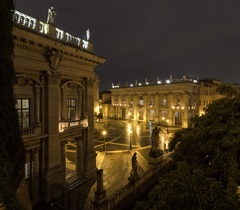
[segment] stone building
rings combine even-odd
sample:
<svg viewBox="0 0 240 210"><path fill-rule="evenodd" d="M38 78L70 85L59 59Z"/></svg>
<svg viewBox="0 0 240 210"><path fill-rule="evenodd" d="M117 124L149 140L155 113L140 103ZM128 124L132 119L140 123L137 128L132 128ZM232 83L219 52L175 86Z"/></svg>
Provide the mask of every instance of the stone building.
<svg viewBox="0 0 240 210"><path fill-rule="evenodd" d="M42 200L50 202L52 194L52 186L75 187L82 183L96 176L96 154L94 148L93 136L94 122L93 115L97 105L98 97L98 89L99 80L96 78L94 70L96 66L105 62L105 59L93 53L93 45L89 38L85 40L62 30L53 25L53 21L48 23L37 19L16 10L14 16L15 27L13 33L15 47L14 50L14 63L16 74L16 83L14 87L17 102L16 105L19 115L19 121L26 152L25 177L27 184L30 198L33 206Z"/></svg>
<svg viewBox="0 0 240 210"><path fill-rule="evenodd" d="M168 126L187 127L191 125L190 119L194 116L199 113L200 86L197 80L185 77L181 79L169 79L165 81L160 81L160 80L150 83L150 82L130 84L130 85L123 87L114 86L111 90L112 104L113 108L112 113L114 117L128 118L134 120L146 122L150 121L157 124L162 124Z"/></svg>
<svg viewBox="0 0 240 210"><path fill-rule="evenodd" d="M109 116L146 122L151 122L162 125L165 127L187 128L192 126L191 118L197 115L202 115L204 112L204 108L215 100L224 97L215 90L223 82L212 78L206 78L199 80L195 78L192 78L185 76L181 78L172 78L162 81L159 80L152 82L145 81L144 83L136 82L132 84L112 86L111 90L111 95L112 107L104 107ZM225 84L232 86L239 94L240 90L240 84Z"/></svg>

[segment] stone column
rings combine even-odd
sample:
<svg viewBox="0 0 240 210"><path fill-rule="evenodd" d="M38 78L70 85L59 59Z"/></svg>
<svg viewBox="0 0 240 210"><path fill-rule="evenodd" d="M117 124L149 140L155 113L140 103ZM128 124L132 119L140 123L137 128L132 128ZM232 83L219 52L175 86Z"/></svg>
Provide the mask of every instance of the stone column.
<svg viewBox="0 0 240 210"><path fill-rule="evenodd" d="M148 114L150 114L146 111L148 110L147 107L149 106L148 95L149 94L145 93L143 95L144 105L142 109L143 109L143 115L144 113L143 118L143 119L146 123L149 119L149 117Z"/></svg>
<svg viewBox="0 0 240 210"><path fill-rule="evenodd" d="M184 105L183 103L184 108L183 113L183 122L182 124L184 128L187 128L188 126L188 106L189 94L191 94L187 91L185 91L183 95L183 99Z"/></svg>
<svg viewBox="0 0 240 210"><path fill-rule="evenodd" d="M167 96L167 101L168 113L169 125L172 126L174 125L174 113L172 108L173 104L173 96L172 92L169 92Z"/></svg>
<svg viewBox="0 0 240 210"><path fill-rule="evenodd" d="M158 123L159 123L159 119L160 113L159 115L160 103L160 93L156 92L154 96L154 101L155 115L155 122Z"/></svg>
<svg viewBox="0 0 240 210"><path fill-rule="evenodd" d="M108 201L106 195L106 190L104 190L103 183L103 169L99 169L98 171L97 169L97 191L95 193L93 205L93 209L96 210L107 210L108 208Z"/></svg>
<svg viewBox="0 0 240 210"><path fill-rule="evenodd" d="M46 121L47 125L46 127L48 134L47 148L47 152L45 157L47 162L46 164L47 170L45 177L45 186L46 192L44 195L44 201L50 201L51 197L51 193L50 188L52 183L55 184L63 184L65 180L65 173L62 167L61 147L61 143L59 140L59 114L60 86L60 82L61 74L55 70L53 71L48 71L46 74L47 84L46 107L45 111L49 114L46 117Z"/></svg>
<svg viewBox="0 0 240 210"><path fill-rule="evenodd" d="M95 176L96 168L96 153L94 149L94 132L93 134L94 126L94 112L93 114L94 106L94 95L93 91L94 79L87 78L85 81L85 95L85 105L84 103L85 110L84 114L86 117L88 121L88 126L86 130L84 132L84 147L85 151L84 168L85 176L88 178Z"/></svg>
<svg viewBox="0 0 240 210"><path fill-rule="evenodd" d="M65 179L66 177L66 145L68 142L69 141L65 140L61 142L61 149L62 153L61 151L62 156L61 154L62 158L62 164L63 172L65 175Z"/></svg>
<svg viewBox="0 0 240 210"><path fill-rule="evenodd" d="M37 126L40 125L40 88L39 86L35 86L35 114L34 112L35 116L35 123Z"/></svg>
<svg viewBox="0 0 240 210"><path fill-rule="evenodd" d="M83 116L82 109L82 89L78 89L78 104L77 102L78 106L77 109L77 113L76 113L80 120Z"/></svg>
<svg viewBox="0 0 240 210"><path fill-rule="evenodd" d="M76 139L75 137L76 145L76 174L79 178L80 177L83 175L83 156L82 143L82 139L83 141L82 137L77 137Z"/></svg>
<svg viewBox="0 0 240 210"><path fill-rule="evenodd" d="M32 185L31 190L32 192L31 197L32 203L36 203L40 201L41 197L40 197L39 174L39 149L33 149L31 152L31 158L32 176Z"/></svg>
<svg viewBox="0 0 240 210"><path fill-rule="evenodd" d="M61 118L63 121L66 120L66 101L65 94L66 90L63 88L61 91Z"/></svg>

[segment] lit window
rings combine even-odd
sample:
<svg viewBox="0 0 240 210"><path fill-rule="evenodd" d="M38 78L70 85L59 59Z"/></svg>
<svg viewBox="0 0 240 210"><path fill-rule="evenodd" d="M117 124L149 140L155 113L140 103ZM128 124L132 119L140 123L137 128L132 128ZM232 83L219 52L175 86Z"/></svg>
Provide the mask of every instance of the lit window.
<svg viewBox="0 0 240 210"><path fill-rule="evenodd" d="M180 99L177 99L177 106L178 106L182 105L180 103Z"/></svg>
<svg viewBox="0 0 240 210"><path fill-rule="evenodd" d="M25 163L25 170L24 179L31 179L29 178L33 179L34 177L33 178L34 170L34 163L33 160L30 164L30 162Z"/></svg>
<svg viewBox="0 0 240 210"><path fill-rule="evenodd" d="M67 119L73 121L71 120L75 120L76 112L76 99L67 99Z"/></svg>
<svg viewBox="0 0 240 210"><path fill-rule="evenodd" d="M167 104L167 102L165 98L162 100L162 106L166 106Z"/></svg>
<svg viewBox="0 0 240 210"><path fill-rule="evenodd" d="M144 105L143 97L141 96L140 95L139 105Z"/></svg>
<svg viewBox="0 0 240 210"><path fill-rule="evenodd" d="M20 126L22 128L26 128L30 127L30 99L17 99L17 101L16 108L18 113Z"/></svg>
<svg viewBox="0 0 240 210"><path fill-rule="evenodd" d="M150 102L150 106L153 106L154 105L154 101L151 97Z"/></svg>

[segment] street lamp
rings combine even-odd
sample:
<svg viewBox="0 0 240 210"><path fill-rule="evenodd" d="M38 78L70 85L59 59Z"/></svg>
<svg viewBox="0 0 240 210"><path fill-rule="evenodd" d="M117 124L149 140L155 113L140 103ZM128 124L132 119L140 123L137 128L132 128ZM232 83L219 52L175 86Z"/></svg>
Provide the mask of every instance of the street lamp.
<svg viewBox="0 0 240 210"><path fill-rule="evenodd" d="M106 153L106 146L105 141L105 137L107 133L107 132L108 131L104 130L103 129L102 134L104 138L104 149Z"/></svg>
<svg viewBox="0 0 240 210"><path fill-rule="evenodd" d="M162 117L162 126L164 129L164 125L165 117Z"/></svg>
<svg viewBox="0 0 240 210"><path fill-rule="evenodd" d="M129 148L131 152L132 149L131 136L132 131L131 127L128 128L129 136L129 140L130 138L129 143Z"/></svg>
<svg viewBox="0 0 240 210"><path fill-rule="evenodd" d="M128 113L129 117L129 121L130 123L131 113L131 112Z"/></svg>

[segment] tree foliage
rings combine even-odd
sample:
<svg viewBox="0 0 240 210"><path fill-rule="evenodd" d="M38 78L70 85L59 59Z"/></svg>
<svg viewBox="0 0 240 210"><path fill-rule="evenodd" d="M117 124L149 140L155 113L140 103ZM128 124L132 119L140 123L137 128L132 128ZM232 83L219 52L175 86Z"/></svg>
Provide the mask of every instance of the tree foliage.
<svg viewBox="0 0 240 210"><path fill-rule="evenodd" d="M13 87L15 80L15 74L13 62L13 41L12 37L13 23L13 18L14 4L12 0L0 0L0 70L0 82L1 86L0 91L0 151L0 197L3 201L7 209L21 209L21 206L16 198L16 191L24 175L25 152L23 142L20 133L18 120L18 116L17 112L15 108L15 100L14 96Z"/></svg>
<svg viewBox="0 0 240 210"><path fill-rule="evenodd" d="M186 209L240 209L240 199L237 190L240 183L240 102L240 97L225 97L214 102L207 107L205 115L199 116L193 119L194 127L180 130L174 136L169 146L169 150L174 151L172 157L177 167L178 168L168 173L159 180L159 184L155 187L149 195L149 200L136 206L135 209Z"/></svg>
<svg viewBox="0 0 240 210"><path fill-rule="evenodd" d="M223 95L224 95L229 98L231 98L237 95L237 92L232 86L223 84L221 85L217 88L217 92L218 92Z"/></svg>

